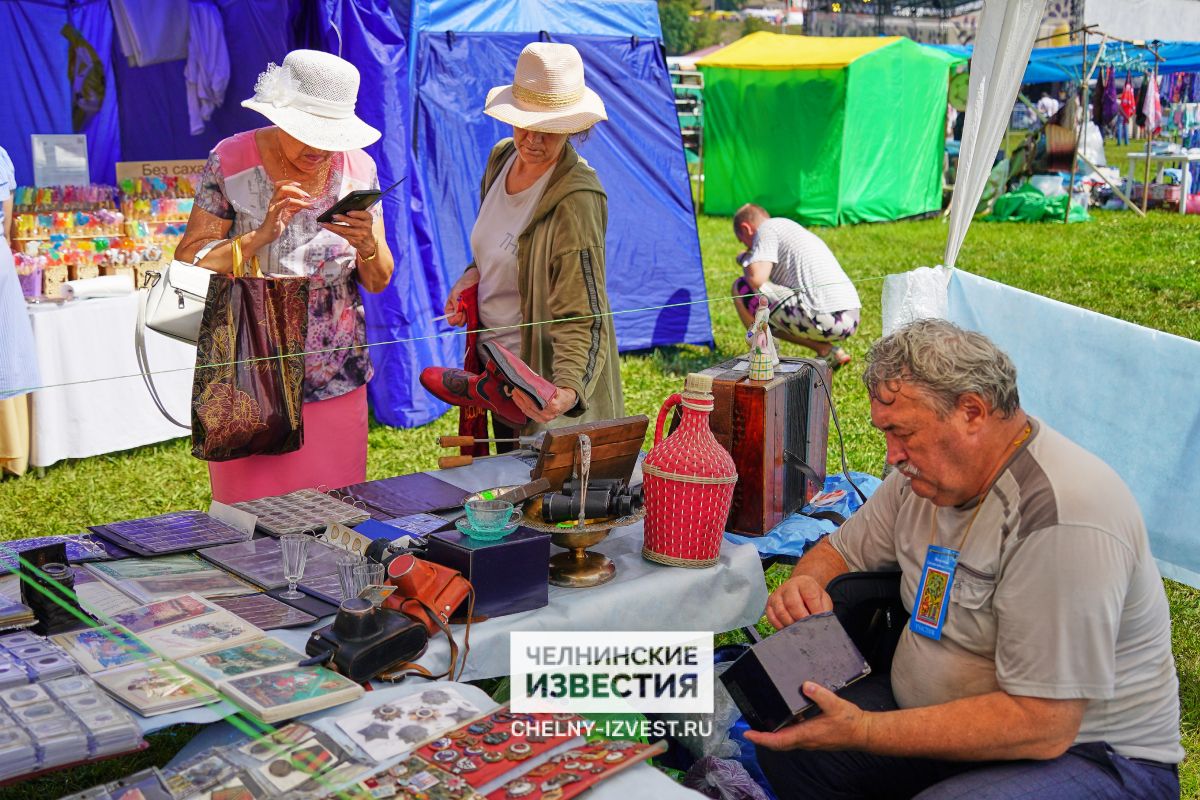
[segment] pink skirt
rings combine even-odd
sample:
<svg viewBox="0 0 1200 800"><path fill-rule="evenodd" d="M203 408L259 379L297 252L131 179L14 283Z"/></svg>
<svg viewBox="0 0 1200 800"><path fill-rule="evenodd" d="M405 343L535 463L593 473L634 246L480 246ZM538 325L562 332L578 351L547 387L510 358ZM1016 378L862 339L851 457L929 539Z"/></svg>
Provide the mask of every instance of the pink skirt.
<svg viewBox="0 0 1200 800"><path fill-rule="evenodd" d="M282 455L258 455L222 462L208 462L213 499L226 504L282 494L305 488L333 489L364 481L366 476L367 432L367 402L366 387L362 386L344 395L323 401L303 403L304 444L298 451Z"/></svg>

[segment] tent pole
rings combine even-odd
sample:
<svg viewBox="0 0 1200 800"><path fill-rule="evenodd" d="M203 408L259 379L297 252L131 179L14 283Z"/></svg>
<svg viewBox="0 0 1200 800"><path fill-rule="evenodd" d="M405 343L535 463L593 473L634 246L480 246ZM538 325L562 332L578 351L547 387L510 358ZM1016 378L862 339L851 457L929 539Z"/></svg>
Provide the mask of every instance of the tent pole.
<svg viewBox="0 0 1200 800"><path fill-rule="evenodd" d="M1082 83L1081 91L1082 103L1079 109L1079 116L1078 133L1075 144L1072 162L1072 169L1067 194L1067 200L1063 223L1068 223L1079 158L1079 148L1084 144L1087 130L1088 106L1090 71L1088 67L1087 48L1087 42L1089 30L1085 28L1082 32L1081 41L1082 65L1081 71Z"/></svg>
<svg viewBox="0 0 1200 800"><path fill-rule="evenodd" d="M1144 218L1146 215L1124 192L1118 185L1111 180L1094 164L1085 155L1079 154L1079 158L1094 172L1100 176L1101 178L1126 205Z"/></svg>
<svg viewBox="0 0 1200 800"><path fill-rule="evenodd" d="M1148 207L1148 197L1150 189L1151 155L1151 145L1153 134L1148 123L1144 129L1146 140L1145 163L1142 204L1141 208L1144 213ZM1157 53L1155 53L1156 57L1153 69L1153 87L1157 92L1157 80L1158 68ZM1146 95L1146 100L1151 100L1148 91ZM1186 197L1182 201L1186 203Z"/></svg>

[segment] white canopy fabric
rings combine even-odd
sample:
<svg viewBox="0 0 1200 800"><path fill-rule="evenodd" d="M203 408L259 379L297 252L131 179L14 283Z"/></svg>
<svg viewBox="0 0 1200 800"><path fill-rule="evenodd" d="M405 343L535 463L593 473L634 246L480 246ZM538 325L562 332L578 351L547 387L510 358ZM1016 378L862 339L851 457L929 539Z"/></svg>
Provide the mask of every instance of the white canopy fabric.
<svg viewBox="0 0 1200 800"><path fill-rule="evenodd" d="M970 67L969 92L956 180L952 196L948 236L943 265L953 267L991 170L1012 110L1048 0L985 0L978 27Z"/></svg>

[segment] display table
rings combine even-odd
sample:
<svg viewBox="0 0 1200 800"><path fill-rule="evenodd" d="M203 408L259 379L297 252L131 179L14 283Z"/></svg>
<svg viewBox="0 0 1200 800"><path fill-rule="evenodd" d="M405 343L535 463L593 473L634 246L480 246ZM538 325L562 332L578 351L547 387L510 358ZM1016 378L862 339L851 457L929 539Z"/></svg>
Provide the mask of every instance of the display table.
<svg viewBox="0 0 1200 800"><path fill-rule="evenodd" d="M43 468L65 458L81 458L124 450L187 435L187 431L170 423L156 408L140 374L133 346L139 296L135 295L28 306L43 389L32 393L30 410L31 440L30 465ZM188 421L195 348L149 331L146 345L157 388L169 411L182 421Z"/></svg>
<svg viewBox="0 0 1200 800"><path fill-rule="evenodd" d="M753 546L723 542L719 564L707 569L675 568L647 561L641 557L642 528L640 524L614 530L605 540L591 549L608 555L616 564L616 578L605 585L584 590L550 586L549 605L537 610L490 619L471 626L469 654L463 681L495 677L509 674L509 633L516 631L635 631L682 630L724 632L756 623L761 617L768 597L759 554ZM511 456L478 460L470 466L432 473L440 479L470 491L527 481L530 466ZM140 719L145 733L181 723L211 723L233 712L232 706L224 702L211 706ZM418 663L435 673L445 671L450 653L445 636L437 635ZM269 631L270 635L302 653L313 627ZM463 642L463 626L453 626L457 641ZM317 623L326 625L331 617Z"/></svg>
<svg viewBox="0 0 1200 800"><path fill-rule="evenodd" d="M1192 154L1186 151L1175 154L1150 154L1151 171L1154 171L1154 164L1182 164L1181 199L1179 205L1179 214L1186 214L1187 202L1191 190L1190 165L1200 161L1200 154ZM1127 154L1131 180L1135 182L1140 178L1144 180L1147 156L1145 152L1131 152ZM1149 191L1147 186L1144 191Z"/></svg>
<svg viewBox="0 0 1200 800"><path fill-rule="evenodd" d="M647 763L643 763L632 767L606 780L587 792L587 797L593 800L625 800L632 797L645 798L652 797L658 800L688 800L703 796L683 787ZM425 682L407 682L396 686L388 686L369 693L353 703L309 715L305 721L324 732L344 747L353 748L353 743L343 734L334 721L337 716L377 707L383 703L426 690L430 685ZM207 727L189 742L166 766L179 764L209 748L229 744L244 736L231 725L223 723ZM498 707L485 693L475 687L464 684L452 684L465 698L486 712ZM379 765L385 768L397 759L392 759Z"/></svg>

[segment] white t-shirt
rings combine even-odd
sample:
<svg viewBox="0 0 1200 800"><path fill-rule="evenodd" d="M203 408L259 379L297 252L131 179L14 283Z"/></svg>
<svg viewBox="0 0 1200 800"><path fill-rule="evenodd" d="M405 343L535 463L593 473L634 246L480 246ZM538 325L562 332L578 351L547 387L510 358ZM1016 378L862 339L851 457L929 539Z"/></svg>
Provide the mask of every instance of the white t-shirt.
<svg viewBox="0 0 1200 800"><path fill-rule="evenodd" d="M480 323L482 328L502 328L502 330L486 331L480 334L480 343L495 340L515 354L520 354L520 328L507 326L518 326L523 322L517 278L518 238L528 224L549 180L552 170L548 170L530 187L515 194L509 194L505 187L507 176L516 158L515 153L505 165L485 196L470 238L472 253L480 274L478 290Z"/></svg>
<svg viewBox="0 0 1200 800"><path fill-rule="evenodd" d="M769 262L774 264L770 277L771 283L797 291L803 304L814 313L843 311L860 308L861 304L854 286L826 244L818 237L794 221L784 218L771 218L760 224L756 232L748 263Z"/></svg>

